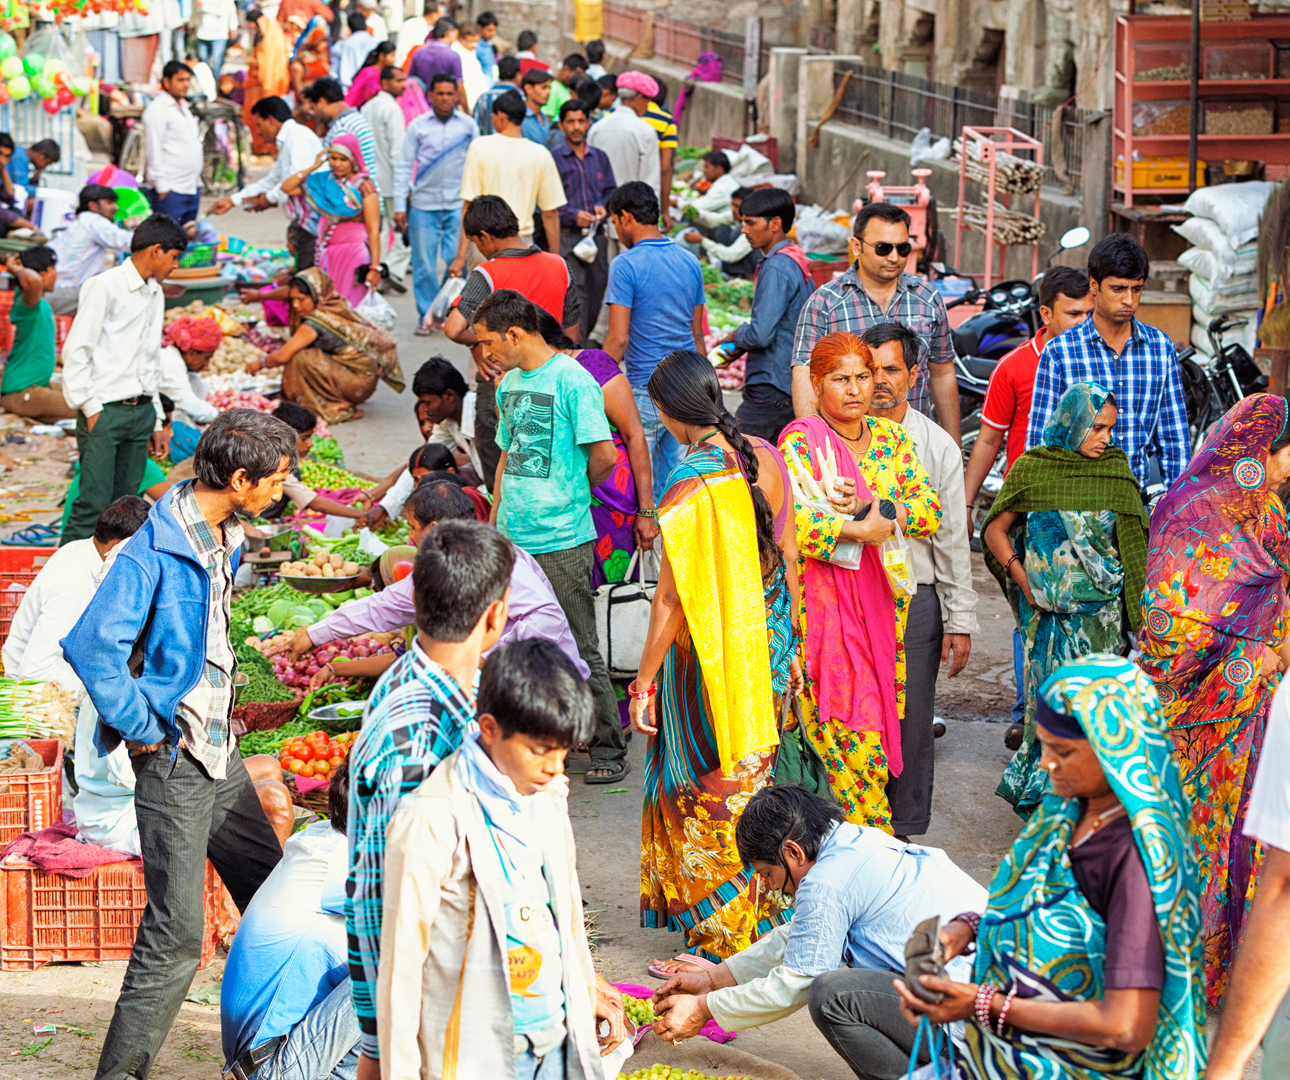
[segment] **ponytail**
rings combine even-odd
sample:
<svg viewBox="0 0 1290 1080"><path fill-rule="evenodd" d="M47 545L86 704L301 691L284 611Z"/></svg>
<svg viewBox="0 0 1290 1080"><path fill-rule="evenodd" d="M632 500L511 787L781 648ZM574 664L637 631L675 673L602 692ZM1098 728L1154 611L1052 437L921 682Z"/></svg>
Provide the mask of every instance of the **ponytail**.
<svg viewBox="0 0 1290 1080"><path fill-rule="evenodd" d="M693 350L676 350L660 361L649 380L647 388L651 398L661 411L680 423L699 427L716 426L742 461L743 472L751 492L759 555L763 579L769 578L782 563L782 553L774 536L774 515L764 491L758 485L759 465L754 449L738 427L735 419L725 407L721 389L710 361Z"/></svg>

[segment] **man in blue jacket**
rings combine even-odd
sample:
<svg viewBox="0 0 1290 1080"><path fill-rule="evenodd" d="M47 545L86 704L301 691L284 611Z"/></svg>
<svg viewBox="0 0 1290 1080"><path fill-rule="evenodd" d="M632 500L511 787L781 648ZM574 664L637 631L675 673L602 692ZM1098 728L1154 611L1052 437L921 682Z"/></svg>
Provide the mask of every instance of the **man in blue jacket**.
<svg viewBox="0 0 1290 1080"><path fill-rule="evenodd" d="M96 1074L97 1080L145 1079L196 973L202 945L204 865L209 858L241 911L283 855L280 844L264 813L230 731L235 660L229 635L230 601L243 532L236 515L253 517L282 496L283 481L297 461L295 431L274 417L237 408L219 416L202 435L193 458L197 480L179 484L156 503L142 528L126 543L85 612L62 643L65 657L87 688L101 721L94 743L103 754L126 742L136 780L136 812L148 899Z"/></svg>

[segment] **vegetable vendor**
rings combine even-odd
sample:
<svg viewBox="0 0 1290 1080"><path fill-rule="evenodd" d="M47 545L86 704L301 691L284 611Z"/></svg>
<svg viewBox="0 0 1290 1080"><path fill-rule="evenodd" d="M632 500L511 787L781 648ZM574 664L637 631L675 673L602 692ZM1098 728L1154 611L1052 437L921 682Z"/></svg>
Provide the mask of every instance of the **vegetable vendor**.
<svg viewBox="0 0 1290 1080"><path fill-rule="evenodd" d="M173 418L170 451L171 461L177 463L191 457L202 428L216 418L220 411L206 401L207 389L199 373L206 368L223 341L223 331L215 318L191 319L184 318L174 321L163 329L161 356L160 392L170 397L178 410L178 415Z"/></svg>
<svg viewBox="0 0 1290 1080"><path fill-rule="evenodd" d="M272 520L282 517L288 503L294 504L295 512L299 513L308 509L314 512L349 518L362 518L368 504L361 498L351 507L328 497L319 495L301 481L299 465L292 469L283 485L283 496L262 513L261 517ZM310 453L318 416L312 410L285 400L271 414L292 428L296 433L297 456L302 459Z"/></svg>
<svg viewBox="0 0 1290 1080"><path fill-rule="evenodd" d="M265 650L266 656L289 650L294 661L317 646L343 637L400 629L415 624L415 605L411 575L386 581L386 588L374 595L349 602L312 626L299 628L291 641ZM578 653L569 625L544 572L528 554L515 547L507 619L498 645L536 637L553 642L568 656L584 679L590 674ZM414 491L403 512L410 528L409 543L418 548L422 536L435 522L447 520L477 520L474 505L459 485L448 479L429 478L429 482ZM371 674L340 663L325 665L314 678L311 688L352 676ZM390 662L379 656L371 660Z"/></svg>

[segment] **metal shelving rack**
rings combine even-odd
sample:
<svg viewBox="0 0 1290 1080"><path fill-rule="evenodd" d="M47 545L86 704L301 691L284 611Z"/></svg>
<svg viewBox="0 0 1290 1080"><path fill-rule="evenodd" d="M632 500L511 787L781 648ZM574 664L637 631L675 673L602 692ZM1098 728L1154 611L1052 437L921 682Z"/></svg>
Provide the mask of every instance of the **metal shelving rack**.
<svg viewBox="0 0 1290 1080"><path fill-rule="evenodd" d="M994 239L994 212L997 198L1006 209L1011 209L1011 193L998 191L996 154L1004 153L1019 157L1026 152L1033 152L1036 164L1043 165L1043 143L1009 127L963 127L961 144L956 231L955 266L962 268L961 259L963 233L968 230L983 232L986 244L984 278L984 289L989 290L994 276L992 264L996 247L998 251L998 279L1004 279L1007 251L1010 246L1032 247L1032 267L1030 273L1032 280L1038 273L1039 247L1037 240L1034 244L1010 245ZM965 222L963 212L967 183L980 183L985 187L986 225L984 230ZM988 179L983 181L974 180L967 175L968 147L969 139L979 144L982 152L981 161L988 169ZM1033 215L1036 221L1040 220L1040 191L1036 190L1034 197Z"/></svg>

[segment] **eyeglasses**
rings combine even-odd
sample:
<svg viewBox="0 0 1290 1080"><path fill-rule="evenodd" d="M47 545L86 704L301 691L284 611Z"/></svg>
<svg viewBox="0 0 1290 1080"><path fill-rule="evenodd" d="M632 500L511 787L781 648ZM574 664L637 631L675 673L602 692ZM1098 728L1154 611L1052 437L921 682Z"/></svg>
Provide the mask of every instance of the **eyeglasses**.
<svg viewBox="0 0 1290 1080"><path fill-rule="evenodd" d="M856 236L857 242L863 246L868 244L880 258L884 258L891 254L893 250L902 258L907 258L912 250L912 243L907 241L896 244L885 242L869 243Z"/></svg>

